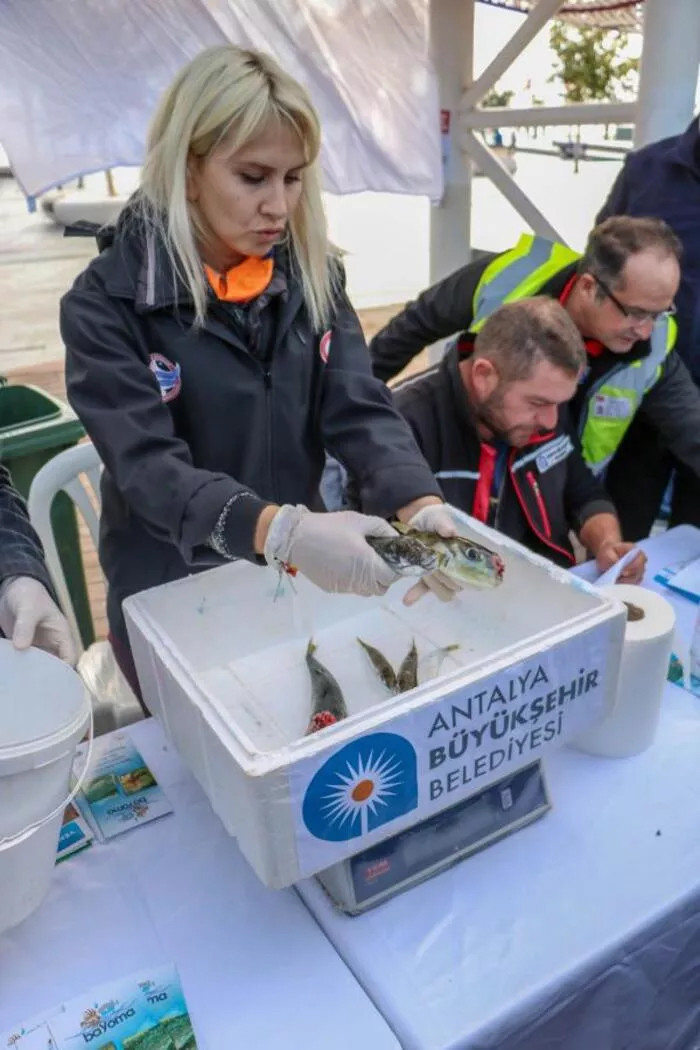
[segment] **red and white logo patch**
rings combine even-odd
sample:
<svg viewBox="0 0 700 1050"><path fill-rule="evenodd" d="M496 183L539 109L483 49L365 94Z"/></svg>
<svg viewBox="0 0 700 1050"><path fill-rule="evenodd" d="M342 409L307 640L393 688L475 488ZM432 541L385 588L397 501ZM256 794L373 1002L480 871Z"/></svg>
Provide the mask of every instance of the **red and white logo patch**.
<svg viewBox="0 0 700 1050"><path fill-rule="evenodd" d="M329 355L331 342L331 337L332 333L329 329L322 336L319 343L319 354L324 364L327 363Z"/></svg>
<svg viewBox="0 0 700 1050"><path fill-rule="evenodd" d="M180 394L182 383L180 365L171 361L160 353L150 354L149 368L156 380L160 389L162 401L167 403L175 399Z"/></svg>

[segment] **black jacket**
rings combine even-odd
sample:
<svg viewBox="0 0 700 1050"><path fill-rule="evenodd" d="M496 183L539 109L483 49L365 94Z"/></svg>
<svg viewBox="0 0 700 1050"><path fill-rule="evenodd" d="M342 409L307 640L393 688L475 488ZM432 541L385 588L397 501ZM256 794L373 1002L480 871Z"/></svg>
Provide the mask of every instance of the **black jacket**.
<svg viewBox="0 0 700 1050"><path fill-rule="evenodd" d="M511 448L497 505L492 507L489 523L505 534L560 565L570 566L574 559L568 530L578 532L587 519L598 513L615 511L604 490L583 461L577 446L568 433L566 413L563 409L556 430L519 449ZM474 513L474 503L479 481L482 446L465 392L458 366L459 352L455 345L438 366L394 388L395 404L410 424L418 442L442 489L446 500L470 514Z"/></svg>
<svg viewBox="0 0 700 1050"><path fill-rule="evenodd" d="M13 487L7 469L0 464L0 584L9 577L18 576L30 576L40 581L53 596L54 594L39 539L29 522L24 502Z"/></svg>
<svg viewBox="0 0 700 1050"><path fill-rule="evenodd" d="M692 122L683 134L670 137L630 153L625 162L598 217L598 222L611 215L654 216L666 221L681 240L683 247L681 284L676 298L679 333L678 352L691 372L696 383L700 385L700 129L698 116Z"/></svg>
<svg viewBox="0 0 700 1050"><path fill-rule="evenodd" d="M255 560L253 536L256 519L266 503L301 503L321 509L318 488L326 448L358 478L362 503L367 512L387 516L419 495L440 491L384 385L372 376L368 353L359 323L342 289L338 291L330 334L313 332L297 280L286 271L287 292L270 304L263 350L255 356L247 347L247 329L234 310L211 309L202 329L193 328L194 310L187 290L173 276L163 244L126 212L111 243L78 278L61 303L61 331L66 347L67 394L104 462L100 557L109 584L108 613L111 628L125 641L121 611L122 599L135 592L222 562L207 544L225 506L230 504L224 541L232 555ZM283 273L288 268L284 255L275 260Z"/></svg>
<svg viewBox="0 0 700 1050"><path fill-rule="evenodd" d="M462 332L470 344L474 337L467 334L473 319L472 307L475 290L483 272L496 255L490 254L464 267L421 294L374 337L369 346L375 375L386 381L397 373L423 348L439 339ZM637 413L657 430L664 445L683 463L700 477L700 394L678 353L674 349L666 358L657 381L643 398ZM578 429L584 421L588 398L603 376L609 378L632 362L650 354L649 340L639 340L628 354L620 355L606 349L596 357L589 357L589 369L569 407L574 426ZM558 299L577 270L577 264L573 263L563 268L543 286L540 293Z"/></svg>

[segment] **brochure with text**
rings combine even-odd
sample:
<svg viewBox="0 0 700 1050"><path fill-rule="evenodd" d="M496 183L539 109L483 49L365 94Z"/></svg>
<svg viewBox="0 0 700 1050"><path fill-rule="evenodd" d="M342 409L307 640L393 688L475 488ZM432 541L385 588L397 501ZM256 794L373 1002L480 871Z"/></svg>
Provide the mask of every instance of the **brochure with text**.
<svg viewBox="0 0 700 1050"><path fill-rule="evenodd" d="M177 970L173 965L144 970L125 978L95 987L63 1004L43 1017L22 1025L0 1036L0 1050L74 1050L81 1046L93 1046L102 1050L197 1050L197 1044Z"/></svg>
<svg viewBox="0 0 700 1050"><path fill-rule="evenodd" d="M172 807L143 758L126 734L119 733L97 738L94 742L90 767L80 792L76 798L76 804L98 838L107 839L172 812Z"/></svg>

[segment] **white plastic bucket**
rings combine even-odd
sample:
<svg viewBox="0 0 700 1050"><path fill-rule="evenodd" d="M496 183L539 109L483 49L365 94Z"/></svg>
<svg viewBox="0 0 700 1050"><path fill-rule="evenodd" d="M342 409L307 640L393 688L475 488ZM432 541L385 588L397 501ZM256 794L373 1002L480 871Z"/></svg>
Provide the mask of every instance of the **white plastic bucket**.
<svg viewBox="0 0 700 1050"><path fill-rule="evenodd" d="M22 921L39 905L48 890L54 866L63 810L74 793L69 793L70 774L76 748L91 721L90 697L79 676L69 666L37 648L18 653L9 641L0 639L0 933Z"/></svg>

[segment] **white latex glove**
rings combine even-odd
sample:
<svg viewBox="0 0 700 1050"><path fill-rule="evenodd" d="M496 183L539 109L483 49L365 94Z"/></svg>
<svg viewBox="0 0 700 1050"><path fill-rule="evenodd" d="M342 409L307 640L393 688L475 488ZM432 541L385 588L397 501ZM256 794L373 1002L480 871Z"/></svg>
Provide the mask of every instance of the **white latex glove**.
<svg viewBox="0 0 700 1050"><path fill-rule="evenodd" d="M412 605L426 594L432 592L442 601L452 600L459 591L463 589L463 584L438 570L420 578L417 583L408 590L403 599L404 605ZM435 532L446 538L458 535L458 530L446 504L432 504L422 508L406 523L412 528L429 532Z"/></svg>
<svg viewBox="0 0 700 1050"><path fill-rule="evenodd" d="M348 511L325 513L313 513L303 506L283 505L270 523L264 549L264 555L269 565L295 568L326 592L352 593L364 596L385 594L387 588L399 578L365 540L366 536L395 536L395 531L383 519Z"/></svg>
<svg viewBox="0 0 700 1050"><path fill-rule="evenodd" d="M24 576L19 576L6 580L0 587L0 629L13 643L17 649L25 649L33 645L57 656L71 665L76 663L77 655L69 626L66 620L44 586L35 578Z"/></svg>

